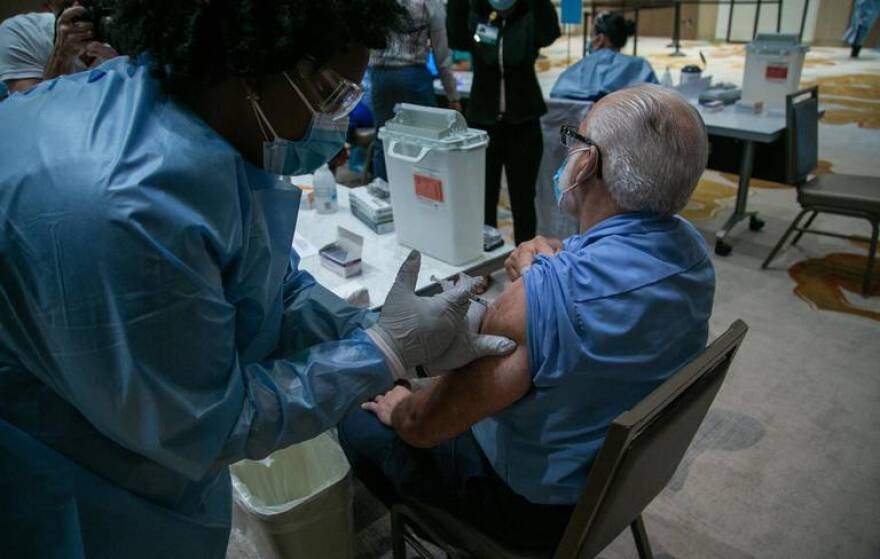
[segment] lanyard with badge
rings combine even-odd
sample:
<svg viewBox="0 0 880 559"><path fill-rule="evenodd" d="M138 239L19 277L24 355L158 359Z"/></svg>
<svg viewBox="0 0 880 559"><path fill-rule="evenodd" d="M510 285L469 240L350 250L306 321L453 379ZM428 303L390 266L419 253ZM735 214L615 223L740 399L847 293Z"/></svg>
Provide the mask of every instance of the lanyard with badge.
<svg viewBox="0 0 880 559"><path fill-rule="evenodd" d="M474 40L478 43L494 46L498 43L500 33L500 29L495 23L499 16L497 11L494 11L490 14L488 23L484 23L478 24L474 37Z"/></svg>

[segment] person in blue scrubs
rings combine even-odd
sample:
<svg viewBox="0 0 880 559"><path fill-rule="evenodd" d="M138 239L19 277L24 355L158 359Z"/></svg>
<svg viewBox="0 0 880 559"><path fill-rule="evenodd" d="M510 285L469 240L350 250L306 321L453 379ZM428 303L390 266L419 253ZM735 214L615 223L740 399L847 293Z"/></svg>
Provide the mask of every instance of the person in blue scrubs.
<svg viewBox="0 0 880 559"><path fill-rule="evenodd" d="M699 113L675 92L656 85L643 85L613 93L597 103L579 129L564 126L562 140L570 154L556 176L556 195L560 208L579 222L579 233L563 241L538 238L519 246L507 263L512 282L486 312L481 331L511 336L520 346L510 357L484 359L417 389L398 386L347 416L338 429L341 444L360 479L388 505L409 497L447 510L499 540L521 548L553 548L560 540L611 422L705 350L713 302L715 277L706 242L693 226L676 214L685 206L708 161L708 138Z"/></svg>
<svg viewBox="0 0 880 559"><path fill-rule="evenodd" d="M583 101L596 101L609 94L629 86L644 83L659 83L656 74L648 61L640 57L625 55L620 52L627 42L629 37L636 33L635 22L623 18L620 13L602 12L595 19L592 37L589 46L589 55L564 71L557 80L550 94L550 98L562 98Z"/></svg>
<svg viewBox="0 0 880 559"><path fill-rule="evenodd" d="M413 293L419 267L418 253L409 255L378 317L348 306L299 269L299 257L290 249L301 195L285 176L311 172L342 150L349 111L356 105L370 47L382 48L386 34L399 28L403 12L394 0L152 2L119 0L113 20L114 43L127 54L88 71L43 82L0 103L0 269L0 557L224 557L230 528L231 488L228 465L244 458L258 459L331 428L353 407L385 389L420 365L454 369L482 355L511 352L513 341L476 335L465 317L475 282L466 280L457 291L423 299Z"/></svg>
<svg viewBox="0 0 880 559"><path fill-rule="evenodd" d="M851 45L851 58L858 58L863 44L865 40L868 36L874 24L880 15L880 0L856 0L853 7L851 23L844 36L844 40Z"/></svg>

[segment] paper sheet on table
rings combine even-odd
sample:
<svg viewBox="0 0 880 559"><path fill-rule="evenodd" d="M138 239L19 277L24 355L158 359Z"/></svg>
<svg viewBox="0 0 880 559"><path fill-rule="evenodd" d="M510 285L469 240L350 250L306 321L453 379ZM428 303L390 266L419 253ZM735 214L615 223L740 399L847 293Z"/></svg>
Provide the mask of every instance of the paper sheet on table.
<svg viewBox="0 0 880 559"><path fill-rule="evenodd" d="M293 248L295 249L301 260L318 254L318 248L307 239L298 233L295 233L293 240Z"/></svg>

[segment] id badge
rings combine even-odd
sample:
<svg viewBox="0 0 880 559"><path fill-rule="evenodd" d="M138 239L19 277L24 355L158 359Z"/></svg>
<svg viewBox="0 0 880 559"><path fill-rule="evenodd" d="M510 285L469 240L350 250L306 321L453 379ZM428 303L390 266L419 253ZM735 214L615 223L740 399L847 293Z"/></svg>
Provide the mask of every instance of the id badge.
<svg viewBox="0 0 880 559"><path fill-rule="evenodd" d="M499 36L499 28L489 24L478 24L474 38L476 42L488 45L493 45L497 44Z"/></svg>

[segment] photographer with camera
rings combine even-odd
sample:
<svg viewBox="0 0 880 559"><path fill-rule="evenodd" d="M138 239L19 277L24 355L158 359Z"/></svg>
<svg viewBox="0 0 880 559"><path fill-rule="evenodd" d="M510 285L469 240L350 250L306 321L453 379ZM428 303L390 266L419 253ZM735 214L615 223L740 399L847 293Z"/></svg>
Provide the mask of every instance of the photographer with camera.
<svg viewBox="0 0 880 559"><path fill-rule="evenodd" d="M117 52L102 40L98 18L87 0L51 0L44 3L49 12L31 13L10 18L0 25L0 79L8 88L10 94L27 90L41 81L85 70L117 56Z"/></svg>

